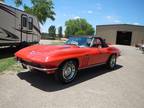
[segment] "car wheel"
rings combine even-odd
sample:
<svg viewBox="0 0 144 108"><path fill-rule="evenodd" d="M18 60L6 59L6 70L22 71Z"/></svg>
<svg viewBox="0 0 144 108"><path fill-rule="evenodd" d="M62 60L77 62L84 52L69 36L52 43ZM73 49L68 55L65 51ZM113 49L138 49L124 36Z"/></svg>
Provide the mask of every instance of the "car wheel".
<svg viewBox="0 0 144 108"><path fill-rule="evenodd" d="M78 68L78 67L75 61L68 61L66 62L62 65L61 65L55 75L56 79L62 82L63 83L68 83L72 82L75 78L77 74Z"/></svg>
<svg viewBox="0 0 144 108"><path fill-rule="evenodd" d="M111 55L107 63L107 67L110 69L114 69L116 66L116 55Z"/></svg>

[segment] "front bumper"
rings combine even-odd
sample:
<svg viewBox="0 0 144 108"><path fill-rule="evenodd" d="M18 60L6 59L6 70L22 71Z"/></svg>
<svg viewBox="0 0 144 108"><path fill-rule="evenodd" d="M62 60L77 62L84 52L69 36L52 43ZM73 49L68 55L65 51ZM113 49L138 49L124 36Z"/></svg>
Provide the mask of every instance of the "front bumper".
<svg viewBox="0 0 144 108"><path fill-rule="evenodd" d="M54 71L58 69L56 68L52 68L50 69L37 67L30 65L22 63L21 64L22 66L27 69L36 69L36 70L48 72L49 71Z"/></svg>
<svg viewBox="0 0 144 108"><path fill-rule="evenodd" d="M28 62L21 60L17 60L18 64L19 64L25 69L29 69L30 70L35 69L36 70L45 72L49 74L53 73L59 68L50 68L42 67L37 64L29 62Z"/></svg>

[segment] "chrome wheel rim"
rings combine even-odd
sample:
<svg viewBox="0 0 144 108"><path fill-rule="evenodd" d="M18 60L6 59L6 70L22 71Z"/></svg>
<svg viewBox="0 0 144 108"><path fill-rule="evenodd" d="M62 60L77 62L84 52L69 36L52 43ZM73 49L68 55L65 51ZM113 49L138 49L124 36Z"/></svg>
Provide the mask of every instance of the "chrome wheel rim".
<svg viewBox="0 0 144 108"><path fill-rule="evenodd" d="M116 58L117 57L113 56L111 58L110 64L111 68L115 67L116 63Z"/></svg>
<svg viewBox="0 0 144 108"><path fill-rule="evenodd" d="M67 63L64 67L63 72L63 78L67 80L70 80L74 77L76 69L75 65L71 63Z"/></svg>

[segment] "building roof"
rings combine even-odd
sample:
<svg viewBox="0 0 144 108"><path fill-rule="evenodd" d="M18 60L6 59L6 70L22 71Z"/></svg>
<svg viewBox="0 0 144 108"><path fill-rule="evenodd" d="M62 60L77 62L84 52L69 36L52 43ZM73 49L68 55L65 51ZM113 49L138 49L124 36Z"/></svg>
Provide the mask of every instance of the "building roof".
<svg viewBox="0 0 144 108"><path fill-rule="evenodd" d="M105 25L96 25L96 27L100 27L104 26L102 27L107 26L127 26L140 27L144 27L144 25L140 25L128 24L107 24Z"/></svg>

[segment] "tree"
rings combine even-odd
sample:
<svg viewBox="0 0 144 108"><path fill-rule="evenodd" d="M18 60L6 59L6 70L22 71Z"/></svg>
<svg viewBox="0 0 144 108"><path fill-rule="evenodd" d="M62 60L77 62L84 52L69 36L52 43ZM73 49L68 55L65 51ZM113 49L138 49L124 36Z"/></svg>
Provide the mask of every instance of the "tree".
<svg viewBox="0 0 144 108"><path fill-rule="evenodd" d="M54 8L52 0L31 0L32 6L33 7L30 7L25 4L24 5L24 11L30 14L32 14L36 16L42 25L44 22L46 22L47 18L50 18L51 20L55 20L54 16L55 14L54 9L53 11ZM23 4L23 1L22 3L23 0L15 0L16 7L17 6L19 6Z"/></svg>
<svg viewBox="0 0 144 108"><path fill-rule="evenodd" d="M71 19L65 22L66 29L65 30L65 34L66 36L73 35L94 35L95 30L94 29L92 26L93 25L91 25L84 19L80 18L78 19Z"/></svg>
<svg viewBox="0 0 144 108"><path fill-rule="evenodd" d="M61 38L62 38L63 34L62 33L62 27L61 25L58 29L58 37Z"/></svg>
<svg viewBox="0 0 144 108"><path fill-rule="evenodd" d="M15 0L15 3L17 7L21 5L22 5L22 0Z"/></svg>
<svg viewBox="0 0 144 108"><path fill-rule="evenodd" d="M49 36L50 37L54 39L56 36L56 29L54 25L51 25L48 30Z"/></svg>

